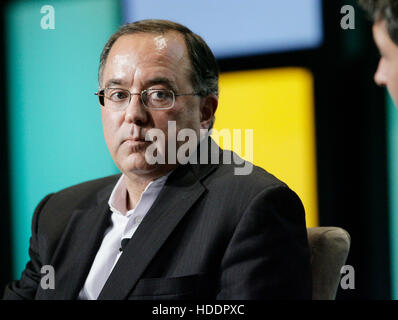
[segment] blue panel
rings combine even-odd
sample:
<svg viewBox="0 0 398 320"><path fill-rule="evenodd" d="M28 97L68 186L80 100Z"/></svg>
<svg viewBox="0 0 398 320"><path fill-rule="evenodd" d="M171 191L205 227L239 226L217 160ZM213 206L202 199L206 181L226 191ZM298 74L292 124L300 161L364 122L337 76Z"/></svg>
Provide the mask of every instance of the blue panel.
<svg viewBox="0 0 398 320"><path fill-rule="evenodd" d="M398 191L398 110L392 101L391 97L388 97L387 122L387 139L388 143L387 147L388 153L388 168L389 172L388 176L389 180L389 202L390 219L389 223L390 229L391 265L391 277L392 299L398 300L398 195L397 197Z"/></svg>
<svg viewBox="0 0 398 320"><path fill-rule="evenodd" d="M323 38L322 21L322 0L283 0L275 1L253 0L210 0L192 1L170 0L166 1L152 0L124 0L124 21L129 22L150 18L167 19L181 23L203 37L218 58L286 51L291 50L317 48L321 43Z"/></svg>
<svg viewBox="0 0 398 320"><path fill-rule="evenodd" d="M115 31L120 23L120 8L118 2L113 0L76 0L40 1L30 0L28 1L13 1L6 7L7 39L7 67L9 86L9 118L11 194L14 266L14 277L18 277L28 259L28 249L31 219L35 207L46 194L86 180L118 172L104 143L99 105L93 93L98 89L97 72L100 53L109 36ZM42 29L41 20L48 12L41 13L41 7L48 4L54 7L55 29Z"/></svg>

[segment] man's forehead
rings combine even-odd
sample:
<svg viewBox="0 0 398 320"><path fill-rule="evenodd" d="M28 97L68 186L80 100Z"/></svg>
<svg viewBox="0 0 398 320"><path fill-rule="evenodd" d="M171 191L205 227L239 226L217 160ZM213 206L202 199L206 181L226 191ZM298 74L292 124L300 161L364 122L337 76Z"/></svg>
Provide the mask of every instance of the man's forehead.
<svg viewBox="0 0 398 320"><path fill-rule="evenodd" d="M122 79L131 84L133 79L139 76L145 74L145 78L151 77L156 78L161 76L169 78L169 82L174 82L177 74L184 74L184 77L189 76L191 71L191 66L183 36L176 32L169 32L164 34L146 33L137 33L124 35L117 39L112 47L105 66L103 80L106 84L112 79ZM116 81L111 83L116 86Z"/></svg>
<svg viewBox="0 0 398 320"><path fill-rule="evenodd" d="M141 55L144 54L145 56L153 54L163 56L169 56L179 60L185 57L187 53L186 46L183 36L176 32L168 32L163 34L151 33L137 33L124 35L117 39L112 47L110 55L114 55L122 51L126 53Z"/></svg>

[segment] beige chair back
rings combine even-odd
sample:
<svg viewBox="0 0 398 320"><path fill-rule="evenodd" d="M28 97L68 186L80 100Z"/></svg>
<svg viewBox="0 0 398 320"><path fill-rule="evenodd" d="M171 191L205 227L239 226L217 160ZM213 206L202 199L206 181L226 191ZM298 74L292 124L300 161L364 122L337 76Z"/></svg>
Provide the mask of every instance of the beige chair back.
<svg viewBox="0 0 398 320"><path fill-rule="evenodd" d="M334 300L336 296L338 287L340 283L341 274L340 272L346 261L349 252L351 240L349 233L343 229L338 227L316 227L307 229L308 238L311 251L311 257L313 284L313 300Z"/></svg>

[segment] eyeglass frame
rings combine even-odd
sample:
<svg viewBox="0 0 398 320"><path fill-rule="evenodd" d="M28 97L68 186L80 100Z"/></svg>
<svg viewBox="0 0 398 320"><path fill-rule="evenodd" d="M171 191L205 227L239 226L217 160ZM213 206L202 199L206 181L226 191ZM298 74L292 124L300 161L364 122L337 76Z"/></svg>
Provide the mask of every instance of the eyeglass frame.
<svg viewBox="0 0 398 320"><path fill-rule="evenodd" d="M101 103L101 97L109 99L104 94L105 89L117 89L122 90L129 93L129 101L124 108L120 109L120 111L122 111L126 109L130 103L131 101L131 97L134 95L140 95L141 101L144 106L149 109L154 110L168 110L174 107L175 103L177 97L182 96L195 95L199 96L203 96L202 92L198 92L179 94L175 93L174 90L170 89L145 89L140 92L135 93L130 91L126 89L120 88L107 87L105 88L99 89L98 91L93 94L97 95L99 100L100 105L105 108L105 101L103 100L102 99L103 103ZM173 102L171 106L166 108L156 108L150 107L146 105L143 98L143 94L147 92L152 90L155 91L168 91L172 93L173 95Z"/></svg>

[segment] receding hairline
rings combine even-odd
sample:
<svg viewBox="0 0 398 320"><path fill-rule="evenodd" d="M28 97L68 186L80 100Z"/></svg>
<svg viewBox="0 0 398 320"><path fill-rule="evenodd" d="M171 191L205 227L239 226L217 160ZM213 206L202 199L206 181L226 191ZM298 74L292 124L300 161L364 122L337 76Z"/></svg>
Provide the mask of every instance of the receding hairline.
<svg viewBox="0 0 398 320"><path fill-rule="evenodd" d="M183 34L177 31L173 30L168 30L164 32L155 32L147 31L149 32L141 31L133 32L120 35L112 44L111 48L109 50L106 59L109 56L113 48L117 41L123 38L129 37L142 36L161 36L165 37L169 36L173 36L172 39L179 40L180 44L182 44L182 45L184 49L184 53L189 60L190 60L187 44L185 38Z"/></svg>
<svg viewBox="0 0 398 320"><path fill-rule="evenodd" d="M188 72L187 76L189 77L192 72L194 72L192 62L188 50L187 44L183 34L175 30L168 30L163 32L139 31L120 35L113 43L106 56L102 69L100 69L100 84L103 84L103 78L108 59L111 55L116 43L121 39L124 38L136 36L141 36L150 35L157 36L155 35L162 36L173 36L172 39L177 40L179 44L183 46L183 53L180 58L180 62L183 61L187 61L184 69Z"/></svg>
<svg viewBox="0 0 398 320"><path fill-rule="evenodd" d="M158 35L159 36L166 36L170 35L175 37L172 38L180 40L179 42L183 45L184 51L183 58L188 62L189 72L194 72L192 63L191 58L188 51L187 41L183 33L177 30L150 30L146 31L140 30L133 30L133 31L122 34L115 39L111 44L111 46L106 55L102 67L99 71L100 78L99 79L101 85L103 83L103 79L104 71L106 67L109 57L117 41L123 38L137 36L153 35L154 36Z"/></svg>

